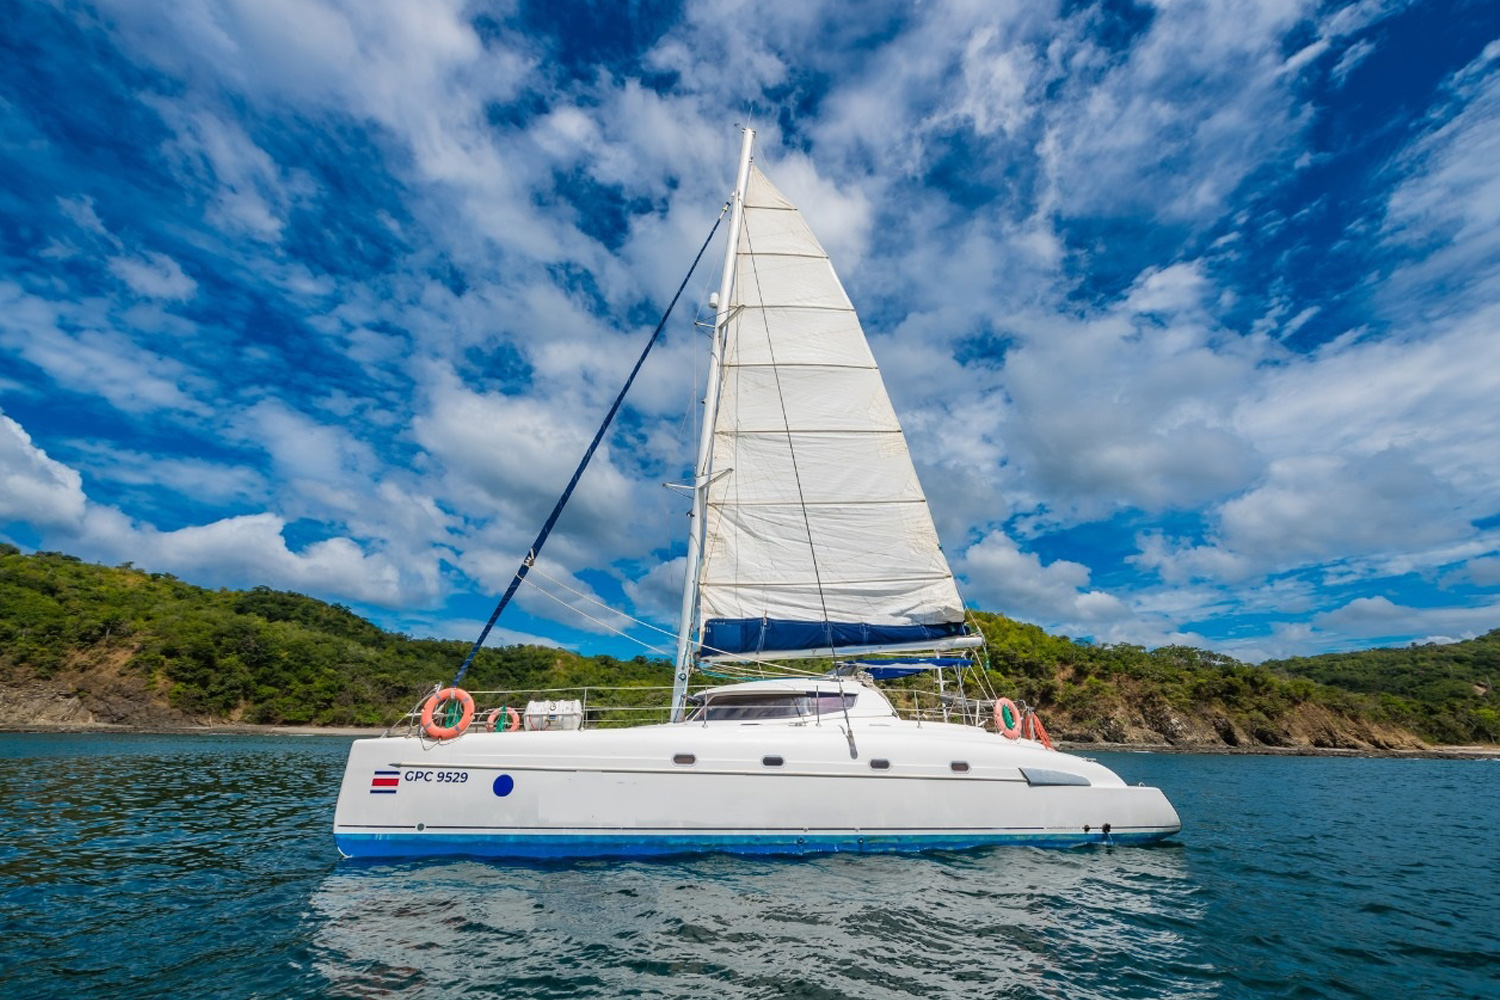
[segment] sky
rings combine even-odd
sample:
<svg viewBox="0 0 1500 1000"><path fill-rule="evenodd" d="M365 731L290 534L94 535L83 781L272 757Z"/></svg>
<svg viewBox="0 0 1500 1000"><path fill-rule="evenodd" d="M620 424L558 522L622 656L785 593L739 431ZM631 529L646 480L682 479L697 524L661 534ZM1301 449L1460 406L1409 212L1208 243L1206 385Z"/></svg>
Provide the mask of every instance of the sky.
<svg viewBox="0 0 1500 1000"><path fill-rule="evenodd" d="M0 0L0 539L217 587L290 589L348 605L386 628L472 641L563 486L731 190L742 124L757 128L757 162L809 219L861 314L966 602L1093 642L1198 645L1246 660L1471 637L1500 626L1500 6L1490 2L870 2L321 0ZM718 263L709 252L538 566L491 642L542 642L623 656L669 649L677 615L687 502L661 485L689 474L707 342L700 327Z"/></svg>

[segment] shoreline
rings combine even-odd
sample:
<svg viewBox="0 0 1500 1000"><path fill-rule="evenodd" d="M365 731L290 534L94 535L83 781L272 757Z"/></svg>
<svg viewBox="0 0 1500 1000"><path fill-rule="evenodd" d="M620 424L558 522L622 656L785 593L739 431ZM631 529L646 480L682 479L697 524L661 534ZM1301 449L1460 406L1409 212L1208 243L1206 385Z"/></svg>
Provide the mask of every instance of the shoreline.
<svg viewBox="0 0 1500 1000"><path fill-rule="evenodd" d="M1432 746L1413 749L1353 748L1334 748L1303 746L1282 747L1262 745L1250 747L1207 744L1161 744L1087 743L1057 740L1056 745L1060 751L1081 753L1098 752L1223 755L1233 756L1322 757L1473 760L1500 759L1500 746L1480 745Z"/></svg>
<svg viewBox="0 0 1500 1000"><path fill-rule="evenodd" d="M1500 745L1433 746L1414 749L1336 748L1305 746L1230 746L1221 744L1116 743L1056 740L1059 751L1084 754L1094 752L1159 754L1193 754L1239 756L1278 756L1471 760L1500 759ZM55 723L47 726L0 724L0 735L107 734L165 736L185 735L276 736L364 738L381 736L390 730L384 727L285 726L241 723L223 723L192 725L128 725L104 723Z"/></svg>

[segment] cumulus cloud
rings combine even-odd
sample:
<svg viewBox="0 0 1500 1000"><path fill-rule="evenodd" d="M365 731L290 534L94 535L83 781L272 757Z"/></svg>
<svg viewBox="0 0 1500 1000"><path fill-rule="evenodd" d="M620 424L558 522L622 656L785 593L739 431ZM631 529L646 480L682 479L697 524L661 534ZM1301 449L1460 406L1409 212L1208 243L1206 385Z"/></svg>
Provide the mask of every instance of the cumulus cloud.
<svg viewBox="0 0 1500 1000"><path fill-rule="evenodd" d="M958 565L968 583L966 590L970 598L980 600L983 606L1002 608L1009 614L1028 619L1044 618L1050 620L1060 615L1069 620L1097 625L1129 617L1132 612L1119 599L1101 591L1089 589L1090 571L1082 564L1060 559L1044 565L1036 554L1022 552L1006 534L996 531L966 549Z"/></svg>
<svg viewBox="0 0 1500 1000"><path fill-rule="evenodd" d="M437 372L431 388L431 407L414 419L413 434L449 478L449 488L474 517L495 516L526 533L540 526L575 470L595 430L591 414L581 413L564 398L475 393L458 384L450 373ZM610 448L602 444L585 474L588 487L570 508L568 526L618 554L623 547L615 529L630 519L636 486L614 465Z"/></svg>
<svg viewBox="0 0 1500 1000"><path fill-rule="evenodd" d="M208 524L161 532L138 526L129 531L113 511L101 510L90 520L89 529L95 543L110 543L142 566L163 567L194 580L211 584L227 580L260 580L291 589L321 593L345 594L356 600L396 607L411 596L402 587L400 571L383 556L366 554L356 542L347 538L327 538L294 552L288 547L283 532L286 522L271 513L228 518Z"/></svg>
<svg viewBox="0 0 1500 1000"><path fill-rule="evenodd" d="M52 459L34 444L23 428L7 416L0 414L0 521L27 522L46 527L71 527L82 522L85 504L81 477L76 471Z"/></svg>
<svg viewBox="0 0 1500 1000"><path fill-rule="evenodd" d="M1239 491L1256 477L1263 462L1254 444L1234 427L1233 403L1263 355L1254 343L1237 342L1217 331L1203 310L1203 277L1192 264L1142 274L1123 303L1098 316L1074 323L1031 317L1035 324L1007 355L1002 380L1014 411L1004 433L1013 453L1025 455L1035 491L1088 517L1104 515L1111 506L1144 508L1191 507Z"/></svg>
<svg viewBox="0 0 1500 1000"><path fill-rule="evenodd" d="M41 534L44 544L61 546L88 557L110 561L127 560L156 571L170 571L208 585L261 583L389 606L435 600L441 580L436 570L436 553L428 553L426 564L410 559L400 565L381 552L370 552L350 537L331 537L292 550L284 533L288 522L273 513L241 515L165 532L134 519L115 507L89 501L79 472L46 456L15 421L0 414L0 520L29 524Z"/></svg>
<svg viewBox="0 0 1500 1000"><path fill-rule="evenodd" d="M631 602L634 612L637 616L653 622L675 626L680 613L680 605L687 561L685 555L676 558L652 564L645 574L634 580L627 580L624 584L624 590Z"/></svg>
<svg viewBox="0 0 1500 1000"><path fill-rule="evenodd" d="M1500 618L1500 600L1490 600L1476 606L1468 607L1420 608L1399 605L1383 596L1356 598L1338 608L1313 616L1313 625L1343 637L1346 641L1407 635L1418 636L1444 635L1471 638L1493 629Z"/></svg>

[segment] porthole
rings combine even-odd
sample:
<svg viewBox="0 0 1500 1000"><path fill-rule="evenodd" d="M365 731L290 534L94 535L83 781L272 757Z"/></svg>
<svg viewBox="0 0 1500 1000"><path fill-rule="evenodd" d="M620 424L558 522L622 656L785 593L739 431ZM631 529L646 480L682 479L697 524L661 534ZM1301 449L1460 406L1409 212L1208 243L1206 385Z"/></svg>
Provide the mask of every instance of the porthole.
<svg viewBox="0 0 1500 1000"><path fill-rule="evenodd" d="M695 764L696 758L695 754L685 753L674 754L673 760L674 764L687 766Z"/></svg>
<svg viewBox="0 0 1500 1000"><path fill-rule="evenodd" d="M953 761L950 765L951 770L956 773L967 773L970 769L970 765L964 761Z"/></svg>
<svg viewBox="0 0 1500 1000"><path fill-rule="evenodd" d="M870 767L875 770L889 770L891 766L889 759L872 759L870 762Z"/></svg>
<svg viewBox="0 0 1500 1000"><path fill-rule="evenodd" d="M763 765L769 767L780 767L784 765L784 758L778 755L766 755L762 761Z"/></svg>

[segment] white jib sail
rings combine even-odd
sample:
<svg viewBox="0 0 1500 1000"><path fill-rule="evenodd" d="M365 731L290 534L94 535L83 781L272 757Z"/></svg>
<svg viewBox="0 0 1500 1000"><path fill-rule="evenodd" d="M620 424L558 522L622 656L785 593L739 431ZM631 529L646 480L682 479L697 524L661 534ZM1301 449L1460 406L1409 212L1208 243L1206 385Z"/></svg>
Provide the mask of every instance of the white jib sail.
<svg viewBox="0 0 1500 1000"><path fill-rule="evenodd" d="M746 196L712 451L712 484L708 490L698 620L858 623L877 627L950 626L964 619L962 603L939 541L899 423L856 314L823 249L795 207L756 169L752 169ZM771 631L772 642L786 649L819 644L787 642L787 634ZM775 651L769 644L756 650L762 656Z"/></svg>

